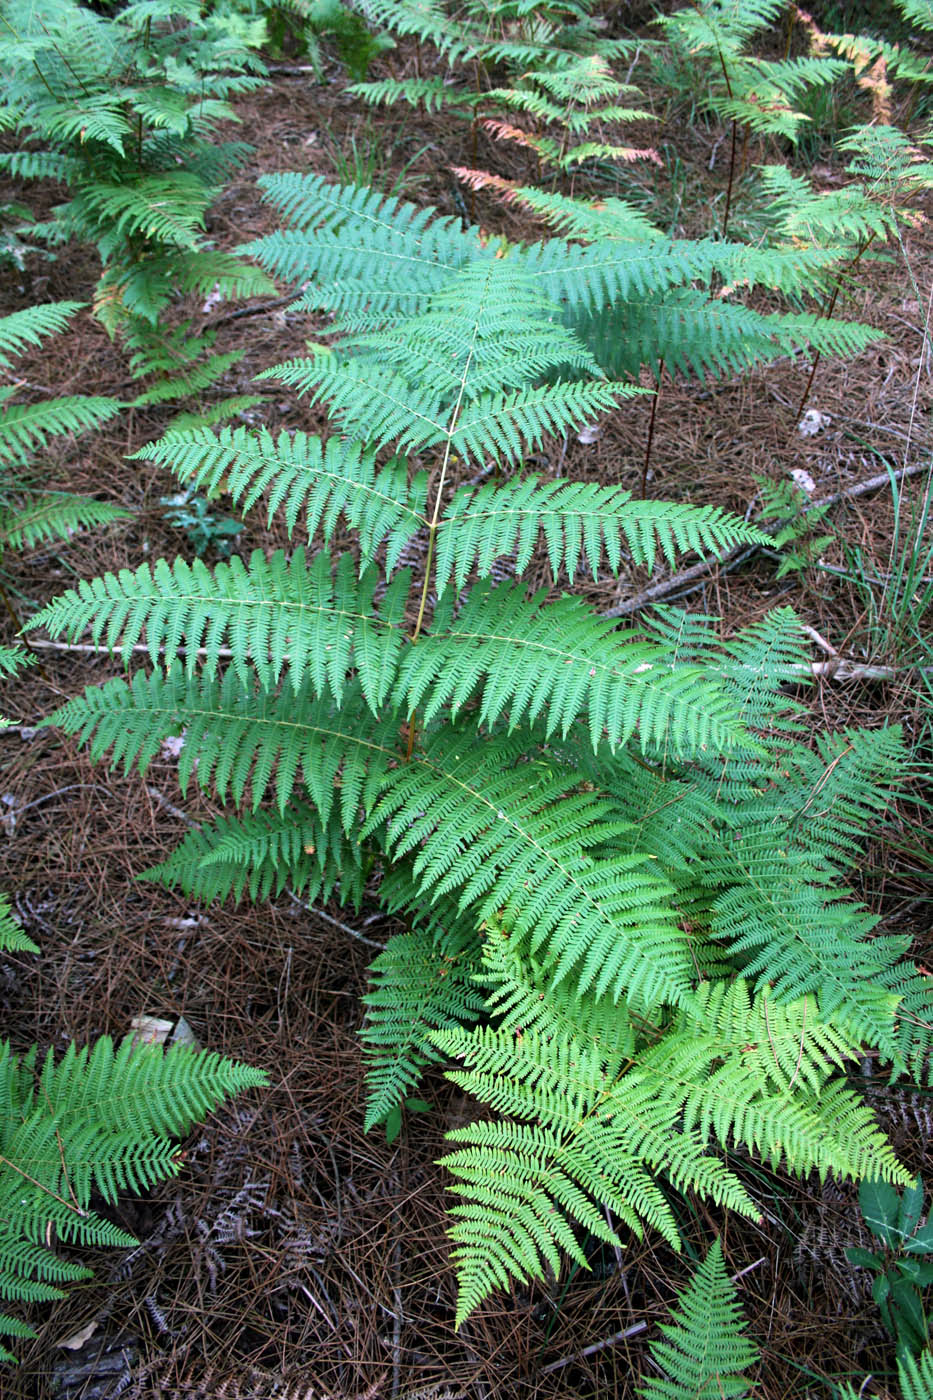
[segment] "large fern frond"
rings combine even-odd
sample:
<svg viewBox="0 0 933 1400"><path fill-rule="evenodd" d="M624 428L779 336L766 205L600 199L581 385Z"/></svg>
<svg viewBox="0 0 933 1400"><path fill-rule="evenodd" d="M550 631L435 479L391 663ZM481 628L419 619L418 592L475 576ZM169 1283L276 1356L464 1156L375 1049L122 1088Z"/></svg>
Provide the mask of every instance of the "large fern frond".
<svg viewBox="0 0 933 1400"><path fill-rule="evenodd" d="M542 537L553 578L563 572L572 581L585 562L595 579L604 561L615 575L625 560L652 568L659 551L671 563L683 552L722 553L739 543L758 542L759 531L716 507L699 507L667 502L636 500L625 489L592 483L542 480L532 474L509 482L460 487L442 515L438 526L436 552L436 583L439 596L452 582L461 590L473 568L484 578L489 576L497 559L514 557L516 573L525 571Z"/></svg>
<svg viewBox="0 0 933 1400"><path fill-rule="evenodd" d="M448 1075L459 1087L509 1117L495 1121L483 1121L447 1134L449 1142L466 1144L441 1160L454 1176L452 1191L463 1199L451 1209L453 1256L459 1283L457 1318L461 1322L488 1294L513 1278L523 1281L559 1269L562 1249L582 1267L589 1267L572 1228L579 1223L592 1235L617 1245L622 1243L602 1212L606 1207L639 1236L644 1222L659 1230L676 1249L680 1242L672 1210L653 1174L657 1168L747 1215L756 1212L745 1191L717 1159L706 1154L696 1133L680 1133L677 1109L634 1086L624 1093L601 1052L551 1029L548 1034L485 1027L471 1032L453 1029L433 1033L436 1045L466 1065Z"/></svg>
<svg viewBox="0 0 933 1400"><path fill-rule="evenodd" d="M22 1058L13 1054L7 1042L0 1044L0 1296L6 1300L49 1300L62 1296L58 1284L89 1276L86 1267L54 1254L50 1242L54 1234L61 1242L125 1247L136 1243L134 1238L89 1207L94 1192L111 1204L122 1190L143 1191L179 1170L181 1155L173 1140L185 1134L193 1123L234 1093L267 1083L265 1074L210 1052L135 1046L129 1036L117 1051L106 1036L89 1051L70 1045L58 1062L51 1050L37 1072L35 1048ZM32 1332L14 1319L0 1316L0 1335L30 1336Z"/></svg>
<svg viewBox="0 0 933 1400"><path fill-rule="evenodd" d="M118 401L103 397L79 397L59 398L45 402L25 405L4 402L0 390L0 463L24 463L36 449L44 447L50 437L68 433L80 433L99 426L119 412L122 406Z"/></svg>
<svg viewBox="0 0 933 1400"><path fill-rule="evenodd" d="M431 1039L465 1066L448 1074L462 1088L508 1118L454 1131L448 1140L467 1144L444 1159L463 1202L452 1209L454 1256L460 1282L458 1317L462 1319L492 1290L515 1278L541 1277L546 1264L556 1271L560 1247L585 1266L571 1226L575 1220L600 1238L616 1240L596 1206L606 1206L637 1232L646 1221L679 1247L675 1217L655 1178L656 1174L754 1217L758 1211L737 1177L709 1149L736 1141L798 1172L817 1168L856 1178L880 1175L900 1183L909 1179L856 1095L828 1076L842 1060L857 1053L857 1045L818 1019L812 1003L779 1009L764 995L751 1001L744 983L705 985L675 1013L673 1026L633 1057L622 1040L565 1031L566 1019L549 1021L545 986L514 961L511 970L499 959L499 1005L511 977L534 988L545 1004L531 1031L521 1021L524 997L505 997L509 1012L499 1029L439 1030Z"/></svg>
<svg viewBox="0 0 933 1400"><path fill-rule="evenodd" d="M328 399L332 416L349 436L381 448L394 442L399 450L442 449L463 460L514 462L546 433L561 432L615 406L617 399L640 391L634 386L579 379L581 373L599 370L577 337L558 325L558 307L543 299L512 259L482 259L455 272L422 310L387 329L346 336L337 349L263 372L317 399ZM558 381L540 385L547 376Z"/></svg>
<svg viewBox="0 0 933 1400"><path fill-rule="evenodd" d="M371 808L389 765L396 760L398 725L391 717L375 722L357 686L349 686L339 714L328 700L246 689L232 668L220 682L189 676L177 665L168 674L136 672L130 683L115 679L67 703L46 721L78 735L97 759L110 749L113 763L146 771L167 736L184 734L177 774L184 790L193 777L200 787L242 803L249 787L255 811L271 787L280 810L284 810L300 777L305 791L325 823L336 808L347 834L357 825L360 807Z"/></svg>
<svg viewBox="0 0 933 1400"><path fill-rule="evenodd" d="M142 873L139 878L159 882L170 888L180 888L188 897L207 903L232 896L237 903L247 894L254 902L279 894L284 888L309 900L328 899L337 889L342 903L360 906L368 865L359 843L345 834L336 811L324 822L315 808L307 804L289 804L283 812L265 811L218 818L215 823L191 830L166 860Z"/></svg>

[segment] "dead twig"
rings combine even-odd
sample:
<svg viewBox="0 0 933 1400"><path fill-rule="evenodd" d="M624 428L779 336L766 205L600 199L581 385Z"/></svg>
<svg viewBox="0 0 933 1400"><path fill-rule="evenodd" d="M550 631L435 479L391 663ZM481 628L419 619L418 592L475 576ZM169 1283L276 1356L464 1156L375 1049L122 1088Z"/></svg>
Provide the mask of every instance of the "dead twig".
<svg viewBox="0 0 933 1400"><path fill-rule="evenodd" d="M575 1353L566 1356L541 1369L540 1375L550 1374L568 1365L592 1355L641 1333L648 1329L649 1324L642 1320L614 1334ZM763 1256L732 1276L731 1281L734 1283L766 1262Z"/></svg>
<svg viewBox="0 0 933 1400"><path fill-rule="evenodd" d="M602 616L612 618L628 616L663 599L689 591L694 584L716 569L723 571L734 569L765 547L765 541L747 546L736 546L721 557L704 559L669 578L651 585L633 597L605 611ZM808 504L804 510L804 514L821 507L828 507L856 498L927 470L927 463L917 463L890 473L885 472ZM767 535L775 535L782 521L758 526Z"/></svg>
<svg viewBox="0 0 933 1400"><path fill-rule="evenodd" d="M629 1338L639 1334L648 1329L649 1324L643 1320L615 1333L610 1336L579 1351L550 1364L541 1370L542 1375L552 1373L572 1363L585 1358Z"/></svg>

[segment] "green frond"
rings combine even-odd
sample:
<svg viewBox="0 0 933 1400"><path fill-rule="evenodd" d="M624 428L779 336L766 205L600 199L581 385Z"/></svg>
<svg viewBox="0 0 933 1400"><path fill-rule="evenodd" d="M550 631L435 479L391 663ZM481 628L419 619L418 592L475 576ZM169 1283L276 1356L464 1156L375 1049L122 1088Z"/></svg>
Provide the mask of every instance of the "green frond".
<svg viewBox="0 0 933 1400"><path fill-rule="evenodd" d="M613 749L639 735L642 742L680 754L712 746L720 750L745 738L730 701L710 683L699 666L672 667L666 649L644 641L634 630L620 630L571 596L546 604L543 592L529 598L520 584L480 585L473 589L456 616L451 589L446 590L429 630L404 655L395 689L411 711L421 710L426 724L448 705L454 717L478 695L477 721L491 728L507 714L510 728L543 719L547 738L559 731L564 738L579 716L586 718L594 751L604 738Z"/></svg>
<svg viewBox="0 0 933 1400"><path fill-rule="evenodd" d="M467 732L450 726L404 764L384 771L381 796L362 832L364 836L386 823L386 839L394 860L413 853L413 873L424 896L431 902L448 891L459 891L459 908L471 907L478 921L502 915L515 935L529 938L532 953L543 947L546 967L556 984L572 977L580 993L640 999L649 1004L682 1001L691 984L693 970L688 945L669 900L673 889L646 854L617 857L589 853L609 846L625 827L610 804L596 793L580 790L572 777L543 756L526 760L524 743L494 738L478 745Z"/></svg>
<svg viewBox="0 0 933 1400"><path fill-rule="evenodd" d="M439 111L445 108L471 107L477 104L477 94L452 87L443 77L398 80L394 79L360 82L349 85L347 91L371 106L390 106L400 102L406 102L413 107L422 107L428 113Z"/></svg>
<svg viewBox="0 0 933 1400"><path fill-rule="evenodd" d="M835 244L847 250L873 238L884 240L894 232L895 225L892 212L856 184L819 192L813 189L809 180L782 165L768 165L759 169L759 196L763 203L763 211L776 237L824 246Z"/></svg>
<svg viewBox="0 0 933 1400"><path fill-rule="evenodd" d="M546 969L527 953L520 943L500 922L489 920L484 926L482 949L482 969L474 980L486 989L486 1005L489 1015L501 1029L517 1034L536 1030L543 1038L555 1032L576 1039L598 1051L606 1062L617 1066L630 1059L636 1047L636 1023L627 1003L615 1003L610 996L581 998L567 983L548 986L544 997L541 990L548 982ZM642 1029L652 1020L647 1007L638 1007L638 1024Z"/></svg>
<svg viewBox="0 0 933 1400"><path fill-rule="evenodd" d="M855 1180L877 1177L903 1184L910 1180L859 1096L829 1074L843 1059L857 1056L860 1038L826 1021L816 1003L806 998L783 1007L765 990L750 998L746 982L701 984L691 1001L677 1011L673 1027L658 1043L642 1052L628 1078L647 1092L679 1103L685 1132L698 1130L704 1143L714 1139L726 1147L731 1138L777 1166L780 1162L799 1175L815 1167L823 1177L829 1173Z"/></svg>
<svg viewBox="0 0 933 1400"><path fill-rule="evenodd" d="M371 989L362 997L367 1013L360 1033L366 1063L367 1099L364 1132L385 1122L391 1112L416 1088L426 1067L442 1057L429 1038L429 1032L459 1024L473 1024L482 1012L484 1003L473 982L478 968L478 939L452 936L421 927L409 933L393 935L370 966Z"/></svg>
<svg viewBox="0 0 933 1400"><path fill-rule="evenodd" d="M103 93L87 93L73 92L64 103L53 100L36 104L30 115L32 125L41 138L50 140L77 141L83 143L98 142L110 148L119 156L123 156L125 139L131 134L131 128L118 97Z"/></svg>
<svg viewBox="0 0 933 1400"><path fill-rule="evenodd" d="M744 1336L741 1311L734 1287L727 1276L720 1243L717 1239L679 1297L671 1322L659 1325L665 1340L653 1342L650 1351L651 1359L664 1378L652 1377L638 1389L642 1400L745 1400L751 1393L752 1380L746 1373L758 1363L758 1349Z"/></svg>
<svg viewBox="0 0 933 1400"><path fill-rule="evenodd" d="M716 0L701 0L696 6L681 9L668 16L658 17L656 22L679 43L696 52L712 49L714 55L720 48L730 55L759 31L776 23L783 7L783 0L732 0L724 4Z"/></svg>
<svg viewBox="0 0 933 1400"><path fill-rule="evenodd" d="M853 733L822 740L814 752L799 744L784 752L749 783L736 774L735 792L741 792L728 826L708 851L701 876L704 887L715 892L710 908L711 930L747 974L770 984L781 998L795 998L808 991L819 994L822 1015L843 1016L862 1038L898 1062L894 1021L898 978L911 969L896 963L906 950L903 940L875 935L876 920L838 885L838 874L852 864L863 840L887 805L892 780L904 757L898 730L882 730L871 734ZM722 773L710 773L709 784L732 786L727 766Z"/></svg>
<svg viewBox="0 0 933 1400"><path fill-rule="evenodd" d="M731 373L805 349L838 357L856 355L884 334L865 325L806 314L762 314L742 305L679 288L664 299L651 299L610 308L577 324L605 373L616 375L635 375L644 364L656 371L662 360L669 370L696 377Z"/></svg>
<svg viewBox="0 0 933 1400"><path fill-rule="evenodd" d="M342 904L360 905L369 865L359 844L346 836L335 811L323 823L316 809L306 804L291 804L281 813L265 811L219 818L214 824L191 830L165 861L141 873L139 879L157 881L170 889L179 888L189 897L207 903L232 897L238 904L247 893L253 902L279 895L284 888L310 901L329 898L338 890Z"/></svg>
<svg viewBox="0 0 933 1400"><path fill-rule="evenodd" d="M923 158L924 153L907 134L895 126L873 123L853 128L837 141L837 149L852 156L847 172L865 182L866 191L875 198L890 202L896 207L906 206L911 198L933 187L933 162Z"/></svg>
<svg viewBox="0 0 933 1400"><path fill-rule="evenodd" d="M226 1097L267 1083L265 1072L228 1060L212 1051L193 1052L182 1046L164 1051L159 1047L136 1046L128 1039L116 1050L109 1038L103 1037L90 1049L71 1046L57 1062L50 1051L42 1068L36 1104L54 1115L63 1131L86 1121L89 1115L99 1115L112 1130L179 1138Z"/></svg>
<svg viewBox="0 0 933 1400"><path fill-rule="evenodd" d="M134 399L133 406L141 407L195 398L218 382L229 370L243 359L245 351L235 351L222 354L213 354L199 363L183 364L167 376L158 380ZM144 353L133 357L141 360L145 358Z"/></svg>
<svg viewBox="0 0 933 1400"><path fill-rule="evenodd" d="M378 29L389 29L402 36L417 35L420 40L434 43L442 53L448 53L452 60L454 55L448 46L457 42L461 31L455 21L449 19L442 6L434 0L361 0L360 9L373 26Z"/></svg>
<svg viewBox="0 0 933 1400"><path fill-rule="evenodd" d="M386 549L386 572L393 572L406 545L425 525L427 477L420 473L409 483L405 464L396 458L378 470L373 455L358 444L332 437L327 443L303 433L282 433L276 440L269 432L225 427L217 434L201 427L171 434L141 449L137 456L170 468L182 482L212 495L223 487L244 513L268 494L267 515L269 522L282 510L290 535L302 515L309 542L319 529L326 543L330 541L341 517L358 533L364 559L371 559L383 545Z"/></svg>
<svg viewBox="0 0 933 1400"><path fill-rule="evenodd" d="M605 383L598 379L561 382L562 376L598 369L576 336L555 324L559 309L544 300L512 260L485 259L460 269L423 309L386 330L346 336L337 348L262 372L310 396L311 401L329 400L331 417L350 436L378 448L394 443L397 451L441 449L464 461L515 463L529 447L537 447L545 434L569 430L612 408L619 399L642 391L635 386ZM558 382L539 385L545 376Z"/></svg>
<svg viewBox="0 0 933 1400"><path fill-rule="evenodd" d="M906 1349L898 1353L897 1361L899 1382L901 1391L901 1400L929 1400L933 1392L933 1353L928 1348L915 1357ZM929 22L926 27L933 29L933 10L927 16Z"/></svg>
<svg viewBox="0 0 933 1400"><path fill-rule="evenodd" d="M6 1314L0 1313L0 1337L5 1336L23 1338L36 1338L36 1332L25 1323ZM0 1343L0 1363L15 1363L17 1358Z"/></svg>
<svg viewBox="0 0 933 1400"><path fill-rule="evenodd" d="M466 1145L442 1160L456 1179L452 1190L464 1200L452 1210L453 1257L460 1281L459 1320L510 1277L524 1280L558 1268L559 1249L584 1264L573 1230L574 1221L608 1239L599 1206L607 1207L636 1232L647 1222L679 1248L677 1222L655 1176L666 1177L678 1191L688 1188L752 1217L758 1212L739 1180L710 1150L736 1141L793 1170L834 1171L844 1176L909 1180L858 1097L829 1076L858 1046L820 1019L812 1002L779 1009L766 995L750 1001L745 984L705 983L675 1015L670 1029L649 1034L647 1047L633 1055L622 1038L585 1024L577 1031L566 1002L550 1014L550 993L529 964L508 952L493 957L506 991L506 1022L498 1028L448 1029L432 1033L434 1044L465 1066L448 1073L455 1084L507 1118L454 1131L448 1140ZM518 1019L535 991L540 1004L529 1026Z"/></svg>
<svg viewBox="0 0 933 1400"><path fill-rule="evenodd" d="M44 179L67 183L79 173L81 168L80 163L75 159L54 151L30 151L26 150L0 154L0 169L5 170L16 179Z"/></svg>
<svg viewBox="0 0 933 1400"><path fill-rule="evenodd" d="M130 683L115 679L67 703L44 723L58 725L88 744L93 758L112 751L112 764L146 771L167 737L184 734L177 775L184 791L193 777L199 786L242 804L250 787L254 812L271 786L280 811L285 810L300 774L306 793L326 823L336 808L347 835L357 824L360 805L370 809L390 764L398 759L397 724L391 717L376 722L357 687L349 687L339 714L330 702L288 692L276 696L260 689L246 690L232 668L220 682L189 676L177 665L168 674L136 672Z"/></svg>
<svg viewBox="0 0 933 1400"><path fill-rule="evenodd" d="M69 433L81 433L97 427L117 414L122 408L120 401L102 397L67 397L29 405L0 403L0 464L23 463L38 449L43 448L51 437Z"/></svg>
<svg viewBox="0 0 933 1400"><path fill-rule="evenodd" d="M899 997L896 1028L898 1033L899 1055L895 1057L894 1063L904 1063L914 1083L930 1086L933 1081L933 990L928 977L911 963L898 965L889 977L890 990Z"/></svg>
<svg viewBox="0 0 933 1400"><path fill-rule="evenodd" d="M633 499L628 490L599 484L541 479L531 474L512 481L459 488L440 519L436 550L436 582L441 596L452 581L459 591L474 567L482 579L489 576L497 559L514 557L516 573L525 572L542 535L554 579L563 571L572 581L585 562L595 580L604 561L616 575L626 555L634 563L652 568L659 551L672 564L679 553L720 554L737 544L759 542L760 532L717 508Z"/></svg>
<svg viewBox="0 0 933 1400"><path fill-rule="evenodd" d="M895 0L896 7L909 22L926 31L933 31L933 3L929 0ZM904 1396L904 1400L913 1400L913 1397ZM933 1393L933 1378L931 1380L930 1389Z"/></svg>
<svg viewBox="0 0 933 1400"><path fill-rule="evenodd" d="M32 497L26 505L0 508L0 550L32 548L45 541L66 538L77 529L91 528L127 518L130 513L107 503L64 493L51 493Z"/></svg>
<svg viewBox="0 0 933 1400"><path fill-rule="evenodd" d="M117 1050L106 1036L90 1050L70 1045L58 1061L51 1049L37 1072L35 1047L24 1057L15 1056L7 1042L0 1044L0 1295L6 1301L47 1301L62 1296L59 1285L90 1276L81 1263L57 1256L48 1243L53 1238L67 1244L125 1247L136 1244L132 1236L89 1208L94 1192L111 1204L122 1191L142 1192L178 1171L182 1157L173 1139L183 1137L194 1123L231 1095L267 1083L266 1074L207 1051L134 1045L129 1036ZM15 1319L1 1317L0 1335L27 1336L32 1333Z"/></svg>
<svg viewBox="0 0 933 1400"><path fill-rule="evenodd" d="M276 288L274 282L256 267L251 266L232 254L213 249L200 248L196 258L179 266L179 287L184 292L206 295L212 293L226 300L241 300L275 294Z"/></svg>
<svg viewBox="0 0 933 1400"><path fill-rule="evenodd" d="M743 720L749 727L767 733L771 744L783 748L779 736L798 729L803 707L788 697L783 687L799 686L808 655L806 636L795 613L789 608L775 608L725 641L721 636L718 619L667 606L656 607L646 623L650 634L666 646L673 661L699 663L711 668L735 699Z"/></svg>
<svg viewBox="0 0 933 1400"><path fill-rule="evenodd" d="M121 236L137 235L182 249L197 248L209 195L200 179L184 171L176 173L139 178L125 185L100 181L79 188L72 202L72 218L99 224L105 249Z"/></svg>
<svg viewBox="0 0 933 1400"><path fill-rule="evenodd" d="M707 1155L697 1135L679 1131L677 1107L610 1068L599 1050L559 1034L486 1029L446 1030L431 1035L438 1047L466 1064L448 1075L461 1088L508 1117L495 1122L484 1121L447 1134L450 1142L468 1144L441 1160L456 1179L451 1190L464 1200L451 1210L453 1257L459 1280L458 1322L510 1276L523 1281L559 1269L560 1249L587 1268L572 1227L575 1222L608 1243L621 1243L601 1212L606 1207L639 1236L644 1222L659 1230L675 1249L680 1245L674 1214L653 1173L660 1166L677 1183L689 1185L744 1213L755 1215L754 1206L739 1183L716 1159Z"/></svg>
<svg viewBox="0 0 933 1400"><path fill-rule="evenodd" d="M11 647L0 645L0 677L14 677L22 670L31 665L36 664L36 659L34 655L17 646Z"/></svg>
<svg viewBox="0 0 933 1400"><path fill-rule="evenodd" d="M259 177L264 196L293 227L240 247L239 252L253 257L271 273L291 283L315 279L314 299L325 298L328 308L345 312L362 309L376 290L390 291L390 304L409 313L417 310L423 297L440 290L451 274L473 258L493 255L498 244L495 240L484 251L477 233L465 234L459 221L359 186L335 186L320 177L287 172Z"/></svg>
<svg viewBox="0 0 933 1400"><path fill-rule="evenodd" d="M23 931L18 922L13 916L11 903L7 895L0 893L0 951L18 951L36 953L40 951L38 947Z"/></svg>
<svg viewBox="0 0 933 1400"><path fill-rule="evenodd" d="M647 296L658 300L667 289L694 286L709 289L715 277L727 286L770 287L790 295L806 293L819 282L821 272L836 260L827 250L750 248L744 244L712 240L652 240L645 242L597 242L589 246L552 240L524 247L521 254L524 270L549 300L563 303L582 328L584 316L597 315L607 306L638 302Z"/></svg>
<svg viewBox="0 0 933 1400"><path fill-rule="evenodd" d="M63 1260L36 1240L22 1237L24 1232L7 1227L0 1235L3 1251L0 1266L0 1292L6 1301L46 1301L61 1297L63 1292L55 1285L60 1282L70 1282L89 1277L90 1271L76 1262ZM15 1172L4 1172L4 1178L0 1186L0 1198L9 1209L11 1190L24 1179ZM58 1215L57 1203L50 1199L47 1208L48 1215ZM22 1202L28 1208L30 1204L28 1199ZM126 1243L125 1235L119 1243Z"/></svg>
<svg viewBox="0 0 933 1400"><path fill-rule="evenodd" d="M505 195L508 203L515 202L528 207L561 235L588 241L615 240L634 242L664 240L664 234L637 208L621 199L613 197L591 202L531 186L517 186Z"/></svg>
<svg viewBox="0 0 933 1400"><path fill-rule="evenodd" d="M84 303L63 301L33 306L0 318L0 367L6 368L29 347L39 345L47 337L61 332L70 320L82 307Z"/></svg>
<svg viewBox="0 0 933 1400"><path fill-rule="evenodd" d="M354 558L341 554L335 570L326 552L308 561L301 546L289 560L281 549L268 559L257 549L246 566L238 557L209 569L199 560L159 561L78 585L32 618L28 628L45 627L52 636L76 640L90 627L94 642L102 639L128 663L134 646L145 636L153 666L169 667L184 653L189 676L199 669L210 679L229 664L247 688L254 674L262 688L271 689L286 676L295 694L308 685L317 697L329 692L339 706L350 672L355 672L362 693L375 715L380 710L393 683L405 637L403 620L410 579L407 569L398 573L378 603L373 598L380 575L371 567L359 576Z"/></svg>

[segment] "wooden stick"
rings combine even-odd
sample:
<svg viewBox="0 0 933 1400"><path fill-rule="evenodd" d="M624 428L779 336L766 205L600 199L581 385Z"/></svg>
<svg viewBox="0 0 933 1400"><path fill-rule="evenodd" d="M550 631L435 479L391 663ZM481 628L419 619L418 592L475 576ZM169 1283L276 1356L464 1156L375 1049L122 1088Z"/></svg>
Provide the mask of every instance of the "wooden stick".
<svg viewBox="0 0 933 1400"><path fill-rule="evenodd" d="M642 1320L602 1340L542 1368L540 1375L549 1374L574 1362L585 1358L642 1332L648 1329L649 1324ZM730 1281L734 1283L766 1262L763 1256L731 1277Z"/></svg>
<svg viewBox="0 0 933 1400"><path fill-rule="evenodd" d="M697 580L702 579L717 568L735 568L764 547L764 543L747 546L736 546L719 558L704 559L667 579L651 585L632 598L604 612L603 616L611 618L628 616L644 607L687 589ZM808 504L803 513L854 499L890 484L892 480L899 481L929 470L928 463L918 463L889 474L883 473ZM759 526L767 535L776 533L782 522Z"/></svg>

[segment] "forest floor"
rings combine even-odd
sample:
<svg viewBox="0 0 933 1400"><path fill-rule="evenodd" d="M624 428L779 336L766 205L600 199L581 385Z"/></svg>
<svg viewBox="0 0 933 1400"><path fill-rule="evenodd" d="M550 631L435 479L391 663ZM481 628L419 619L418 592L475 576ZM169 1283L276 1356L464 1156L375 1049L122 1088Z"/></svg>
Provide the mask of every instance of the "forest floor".
<svg viewBox="0 0 933 1400"><path fill-rule="evenodd" d="M363 1136L359 1019L367 965L392 927L381 915L309 907L289 896L254 905L197 907L137 875L163 858L211 807L204 796L179 793L175 756L165 751L145 776L108 774L59 733L34 727L64 699L119 670L107 657L46 648L33 672L7 688L3 708L16 726L0 736L0 880L42 957L3 955L0 964L1 1025L17 1047L123 1035L140 1014L185 1018L202 1044L269 1069L272 1090L245 1096L193 1136L182 1175L145 1199L124 1202L119 1220L141 1240L137 1251L94 1256L95 1278L37 1316L40 1340L20 1347L22 1365L4 1377L4 1394L67 1400L157 1396L400 1400L632 1396L634 1364L691 1268L656 1240L595 1256L590 1274L566 1269L553 1285L495 1297L456 1333L444 1229L443 1133L469 1109L438 1073L425 1091L436 1107L389 1146L380 1131ZM886 475L930 460L928 299L933 289L933 237L926 228L906 233L903 254L864 263L841 314L882 328L887 338L853 361L818 364L808 405L823 417L814 436L797 431L810 364L785 360L735 379L664 383L656 409L649 481L652 495L715 503L746 516L756 511L756 475L775 480L807 472L817 498L844 493L827 518L826 563L845 570L848 550L860 550L866 571L889 572L896 503ZM828 1395L824 1377L873 1374L869 1395L884 1395L894 1361L864 1274L846 1263L845 1247L867 1243L854 1191L812 1177L802 1182L760 1169L761 1226L717 1216L695 1203L695 1253L719 1230L731 1274L742 1272L741 1303L763 1347L767 1399ZM254 155L213 210L211 236L228 248L271 227L254 182L261 171L304 170L391 188L404 169L404 195L456 217L468 199L449 167L475 164L467 126L448 113L371 112L349 96L335 60L319 82L298 58L276 63L268 88L238 105ZM904 724L909 740L922 739L930 699L893 644L869 635L865 593L844 577L813 568L776 580L777 560L761 552L736 567L713 568L676 600L722 618L728 631L786 604L842 656L890 668L884 679L843 680L826 673L802 693L821 726ZM167 523L161 500L175 489L166 472L126 456L162 433L170 411L144 408L49 453L50 484L101 494L132 512L128 522L17 559L10 597L23 617L78 578L192 550L184 534ZM720 210L728 151L721 129L660 108L656 130L639 136L678 155L670 170L635 173L647 211L674 232L694 234ZM930 966L930 867L916 843L919 785L910 778L859 872L859 892L892 932L911 935L917 960ZM614 413L593 441L550 442L535 470L639 488L653 403L647 395ZM37 392L133 395L124 356L87 315L73 334L22 364L20 375ZM247 347L246 359L224 380L224 392L247 392L253 373L301 351L310 323L277 304L233 319L227 307L210 313L222 349ZM92 251L74 247L6 279L0 312L62 297L90 300L99 269ZM933 1121L926 1096L889 1088L866 1062L862 1083L904 1162L919 1172ZM477 196L474 220L516 239L542 236L532 218ZM260 412L270 427L320 428L314 409L271 396ZM646 576L589 589L598 609L617 608L649 582ZM482 148L477 157L520 179L522 153ZM904 479L903 527L925 484L924 473ZM236 542L243 554L270 538L254 519ZM850 488L881 475L881 485L859 496ZM830 658L814 638L814 662ZM34 189L10 194L37 203Z"/></svg>

